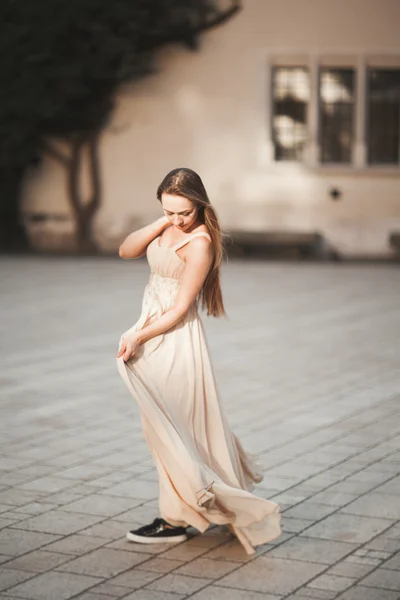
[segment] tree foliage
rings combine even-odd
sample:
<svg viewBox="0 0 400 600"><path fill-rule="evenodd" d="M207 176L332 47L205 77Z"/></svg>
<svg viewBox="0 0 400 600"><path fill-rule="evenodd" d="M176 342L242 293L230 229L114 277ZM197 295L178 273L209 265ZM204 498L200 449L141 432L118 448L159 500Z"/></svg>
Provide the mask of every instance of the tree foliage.
<svg viewBox="0 0 400 600"><path fill-rule="evenodd" d="M111 114L116 93L121 85L134 82L154 72L156 51L168 44L181 44L193 50L198 48L200 36L205 31L226 21L239 10L240 0L156 0L37 0L30 2L23 0L1 0L0 5L0 79L0 208L4 214L11 209L15 212L18 184L29 165L38 160L43 151L50 151L66 166L71 204L76 220L80 246L89 240L91 219L99 206L101 194L97 147L99 137ZM84 151L89 158L92 176L92 198L84 202L79 189L79 172ZM67 144L69 152L62 155L51 142L58 139Z"/></svg>

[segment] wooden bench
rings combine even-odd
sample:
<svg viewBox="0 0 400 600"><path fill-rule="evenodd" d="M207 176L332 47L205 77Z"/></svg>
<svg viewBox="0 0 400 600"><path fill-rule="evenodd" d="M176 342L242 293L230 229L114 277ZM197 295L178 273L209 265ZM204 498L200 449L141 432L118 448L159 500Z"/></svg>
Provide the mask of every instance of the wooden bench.
<svg viewBox="0 0 400 600"><path fill-rule="evenodd" d="M322 235L317 232L290 232L268 231L250 231L236 229L226 231L226 236L224 239L224 245L228 254L234 256L275 256L279 255L284 256L295 256L303 258L337 258L334 252L327 245Z"/></svg>
<svg viewBox="0 0 400 600"><path fill-rule="evenodd" d="M389 244L392 249L400 256L400 232L391 232L389 238Z"/></svg>

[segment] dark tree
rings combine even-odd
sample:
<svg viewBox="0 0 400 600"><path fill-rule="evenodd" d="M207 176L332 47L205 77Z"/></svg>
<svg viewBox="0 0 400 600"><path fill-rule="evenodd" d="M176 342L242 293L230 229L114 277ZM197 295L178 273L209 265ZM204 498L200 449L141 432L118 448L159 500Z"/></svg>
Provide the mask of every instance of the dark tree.
<svg viewBox="0 0 400 600"><path fill-rule="evenodd" d="M83 252L94 248L91 238L91 222L101 202L101 183L98 149L99 138L112 113L116 93L120 87L154 73L155 58L159 49L168 44L180 44L196 51L202 32L228 21L240 8L240 0L154 0L34 0L1 0L0 8L0 217L8 222L8 226L17 223L19 185L26 169L39 161L43 152L49 152L66 167L69 197L76 224L77 246ZM80 171L84 157L88 159L91 181L91 195L84 199L80 185Z"/></svg>

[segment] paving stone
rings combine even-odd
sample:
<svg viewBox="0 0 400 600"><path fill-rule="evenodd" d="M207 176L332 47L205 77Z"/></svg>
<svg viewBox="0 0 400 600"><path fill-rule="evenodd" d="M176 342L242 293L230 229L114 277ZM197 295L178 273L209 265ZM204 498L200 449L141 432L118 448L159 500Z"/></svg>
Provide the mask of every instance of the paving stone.
<svg viewBox="0 0 400 600"><path fill-rule="evenodd" d="M125 537L127 531L133 527L131 522L116 521L112 519L107 519L97 524L82 530L80 533L81 535L85 535L105 538L108 542L120 539L122 536Z"/></svg>
<svg viewBox="0 0 400 600"><path fill-rule="evenodd" d="M329 489L330 490L323 491L316 494L313 499L316 503L325 504L336 507L340 507L346 505L351 502L358 498L358 494L336 491Z"/></svg>
<svg viewBox="0 0 400 600"><path fill-rule="evenodd" d="M389 529L382 534L376 537L367 544L367 547L376 550L383 550L389 552L395 552L400 550L400 535L398 539L392 538L390 532L392 528Z"/></svg>
<svg viewBox="0 0 400 600"><path fill-rule="evenodd" d="M302 536L298 536L289 540L285 543L273 549L268 552L268 557L277 557L291 559L302 560L308 562L315 562L325 564L330 564L336 562L357 548L355 544L333 541L329 541L321 539Z"/></svg>
<svg viewBox="0 0 400 600"><path fill-rule="evenodd" d="M360 498L348 505L339 512L344 513L360 515L385 518L395 520L400 520L400 500L398 496L386 494L384 495L380 494L370 493Z"/></svg>
<svg viewBox="0 0 400 600"><path fill-rule="evenodd" d="M123 512L141 503L141 501L132 499L114 497L97 494L87 496L70 504L65 505L63 508L64 511L81 513L111 517Z"/></svg>
<svg viewBox="0 0 400 600"><path fill-rule="evenodd" d="M53 503L45 502L33 502L17 508L16 507L14 513L19 513L22 519L25 514L30 515L38 515L49 511L57 508L57 504Z"/></svg>
<svg viewBox="0 0 400 600"><path fill-rule="evenodd" d="M369 549L368 550L368 556L375 558L378 558L384 560L388 558L392 555L392 552L380 551Z"/></svg>
<svg viewBox="0 0 400 600"><path fill-rule="evenodd" d="M18 556L25 553L47 545L54 541L59 539L59 536L51 534L32 532L15 529L5 529L0 532L0 552L10 556Z"/></svg>
<svg viewBox="0 0 400 600"><path fill-rule="evenodd" d="M314 589L307 587L303 587L297 592L286 597L285 600L304 600L308 599L325 600L330 600L337 597L337 592L326 590L318 589Z"/></svg>
<svg viewBox="0 0 400 600"><path fill-rule="evenodd" d="M282 596L268 594L245 590L230 589L214 586L216 585L210 585L189 597L194 600L279 600Z"/></svg>
<svg viewBox="0 0 400 600"><path fill-rule="evenodd" d="M258 558L252 562L243 566L219 580L217 585L245 590L256 591L279 595L286 595L303 585L323 571L327 567L315 563L269 557L267 555Z"/></svg>
<svg viewBox="0 0 400 600"><path fill-rule="evenodd" d="M168 574L158 579L147 585L146 589L158 591L169 592L186 595L194 592L202 588L211 583L210 579L190 577L184 575Z"/></svg>
<svg viewBox="0 0 400 600"><path fill-rule="evenodd" d="M321 465L315 465L299 462L292 461L287 463L268 470L266 473L267 479L271 475L281 477L294 477L300 479L305 479L321 471Z"/></svg>
<svg viewBox="0 0 400 600"><path fill-rule="evenodd" d="M153 506L149 503L142 500L142 504L131 509L122 514L115 517L115 520L119 520L128 522L135 523L142 525L150 522L154 519L159 516L159 511L158 506Z"/></svg>
<svg viewBox="0 0 400 600"><path fill-rule="evenodd" d="M143 544L135 543L128 541L125 536L113 542L107 543L106 547L112 549L127 551L128 552L141 553L149 555L157 555L162 553L166 553L166 549L165 544Z"/></svg>
<svg viewBox="0 0 400 600"><path fill-rule="evenodd" d="M198 558L176 569L175 573L179 575L187 575L197 577L205 577L208 579L218 579L230 572L238 568L238 563L234 562L212 560L208 558Z"/></svg>
<svg viewBox="0 0 400 600"><path fill-rule="evenodd" d="M307 588L316 588L335 592L339 592L343 591L347 589L357 582L357 578L351 578L329 574L324 574L311 581L307 586Z"/></svg>
<svg viewBox="0 0 400 600"><path fill-rule="evenodd" d="M8 595L24 598L31 600L60 600L66 600L91 587L100 581L98 578L84 576L66 573L61 573L53 571L39 575L24 583L15 586L8 591Z"/></svg>
<svg viewBox="0 0 400 600"><path fill-rule="evenodd" d="M75 485L67 490L65 493L69 492L73 492L74 494L78 494L79 497L74 499L73 501L83 498L90 495L98 493L103 491L102 486L98 486L93 483L93 481L81 482L79 485ZM53 499L53 495L46 497L52 501Z"/></svg>
<svg viewBox="0 0 400 600"><path fill-rule="evenodd" d="M179 594L162 591L142 590L138 590L129 595L123 598L126 600L181 600L187 596L185 595Z"/></svg>
<svg viewBox="0 0 400 600"><path fill-rule="evenodd" d="M345 493L349 494L358 495L368 492L372 489L376 488L376 484L370 482L354 481L355 480L350 481L347 479L339 482L332 486L329 490L332 494L341 493Z"/></svg>
<svg viewBox="0 0 400 600"><path fill-rule="evenodd" d="M312 521L317 521L325 517L336 510L338 509L333 506L324 504L320 504L306 501L296 506L291 508L285 512L285 517L292 517L300 519L308 519Z"/></svg>
<svg viewBox="0 0 400 600"><path fill-rule="evenodd" d="M296 492L291 493L293 491L289 490L288 491L271 496L274 501L280 505L284 504L290 507L306 500L309 496L313 494L312 490L307 496L306 494L302 495Z"/></svg>
<svg viewBox="0 0 400 600"><path fill-rule="evenodd" d="M81 493L77 493L77 488L75 487L70 490L61 492L54 494L47 495L44 499L46 502L50 502L58 507L65 505L77 500L81 499L85 494ZM91 492L86 492L87 495ZM92 490L92 492L96 490Z"/></svg>
<svg viewBox="0 0 400 600"><path fill-rule="evenodd" d="M391 539L396 539L396 540L400 539L400 523L397 523L392 527L387 530L384 535Z"/></svg>
<svg viewBox="0 0 400 600"><path fill-rule="evenodd" d="M57 567L70 559L70 557L65 555L52 552L47 552L39 550L35 550L8 562L5 566L5 568L21 570L36 573L47 571Z"/></svg>
<svg viewBox="0 0 400 600"><path fill-rule="evenodd" d="M78 534L74 534L52 543L46 546L45 550L68 555L77 556L85 554L104 545L108 542L105 538Z"/></svg>
<svg viewBox="0 0 400 600"><path fill-rule="evenodd" d="M77 480L88 480L97 478L105 475L109 471L105 468L97 465L89 464L83 464L58 472L58 478ZM71 485L64 481L64 485L67 487Z"/></svg>
<svg viewBox="0 0 400 600"><path fill-rule="evenodd" d="M177 560L188 561L198 557L203 554L207 553L207 548L202 547L198 546L193 546L183 543L176 546L168 550L163 552L163 557L165 558Z"/></svg>
<svg viewBox="0 0 400 600"><path fill-rule="evenodd" d="M103 548L100 548L85 555L72 560L58 568L59 571L75 573L96 576L104 578L110 578L124 571L133 567L146 559L145 555Z"/></svg>
<svg viewBox="0 0 400 600"><path fill-rule="evenodd" d="M353 563L365 565L376 566L380 565L382 561L379 559L367 556L359 556L355 554L349 556L346 560Z"/></svg>
<svg viewBox="0 0 400 600"><path fill-rule="evenodd" d="M7 511L9 512L4 513L0 516L0 520L1 522L6 521L11 521L12 523L13 524L17 522L21 521L27 518L28 514L21 514L14 510Z"/></svg>
<svg viewBox="0 0 400 600"><path fill-rule="evenodd" d="M29 579L34 575L30 572L19 570L14 570L10 569L0 568L0 591L7 590L13 586L19 583Z"/></svg>
<svg viewBox="0 0 400 600"><path fill-rule="evenodd" d="M56 474L57 468L53 466L37 464L33 464L22 469L20 469L14 473L14 474L19 476L27 480L32 479L36 479L40 476Z"/></svg>
<svg viewBox="0 0 400 600"><path fill-rule="evenodd" d="M54 510L41 515L24 520L13 527L29 531L33 531L63 535L73 534L90 526L101 521L102 517L91 515L74 513L74 514L59 510Z"/></svg>
<svg viewBox="0 0 400 600"><path fill-rule="evenodd" d="M18 522L18 520L14 518L1 518L0 516L0 530L7 528L12 525L13 525ZM7 513L2 513L5 514L9 514Z"/></svg>
<svg viewBox="0 0 400 600"><path fill-rule="evenodd" d="M391 494L400 495L400 473L398 476L385 483L374 490L375 493L382 494ZM399 472L400 470L400 464L399 466Z"/></svg>
<svg viewBox="0 0 400 600"><path fill-rule="evenodd" d="M389 473L393 475L398 475L400 471L398 463L393 463L389 461L383 460L380 461L368 467L377 471L381 471Z"/></svg>
<svg viewBox="0 0 400 600"><path fill-rule="evenodd" d="M309 478L304 481L306 485L316 493L330 487L332 484L337 482L341 478L336 475L324 473ZM344 477L344 475L341 476Z"/></svg>
<svg viewBox="0 0 400 600"><path fill-rule="evenodd" d="M41 497L43 497L43 493L39 492L25 491L18 489L14 488L0 492L0 503L7 504L11 506L21 506L28 503L36 500Z"/></svg>
<svg viewBox="0 0 400 600"><path fill-rule="evenodd" d="M193 535L186 543L185 541L185 546L195 546L207 548L212 549L217 547L233 539L233 535L229 532L223 531L218 530L214 535L210 530L200 535Z"/></svg>
<svg viewBox="0 0 400 600"><path fill-rule="evenodd" d="M368 573L372 571L376 567L373 565L366 565L362 564L354 563L345 559L336 564L328 570L327 574L337 575L345 577L360 579Z"/></svg>
<svg viewBox="0 0 400 600"><path fill-rule="evenodd" d="M18 490L31 491L45 493L55 493L71 487L76 483L78 483L78 480L68 481L59 477L51 476L46 477L42 477L26 483L19 485Z"/></svg>
<svg viewBox="0 0 400 600"><path fill-rule="evenodd" d="M299 533L303 531L308 528L313 523L308 520L287 517L284 515L281 525L282 525L282 530L287 533Z"/></svg>
<svg viewBox="0 0 400 600"><path fill-rule="evenodd" d="M272 546L274 547L286 542L287 540L292 538L295 537L293 533L282 532L280 536L274 540L265 545L269 547Z"/></svg>
<svg viewBox="0 0 400 600"><path fill-rule="evenodd" d="M111 453L106 456L102 456L94 461L94 464L104 465L106 467L112 467L114 471L116 467L123 468L132 465L138 457L135 457L131 451L123 450L125 451Z"/></svg>
<svg viewBox="0 0 400 600"><path fill-rule="evenodd" d="M392 569L400 571L400 553L397 553L397 554L388 560L383 564L384 569Z"/></svg>
<svg viewBox="0 0 400 600"><path fill-rule="evenodd" d="M8 457L2 456L0 460L1 468L2 471L9 471L23 467L28 464L29 464L30 461L25 459L15 458Z"/></svg>
<svg viewBox="0 0 400 600"><path fill-rule="evenodd" d="M391 521L385 519L375 518L370 518L359 516L336 513L331 516L307 529L307 536L312 537L357 543L362 543L367 542L385 529L390 526Z"/></svg>
<svg viewBox="0 0 400 600"><path fill-rule="evenodd" d="M82 594L77 595L79 596L75 596L75 600L115 600L115 596L110 596L112 595L97 593L89 592L85 592Z"/></svg>
<svg viewBox="0 0 400 600"><path fill-rule="evenodd" d="M376 588L369 588L362 585L358 585L354 587L349 589L339 596L340 600L398 600L399 596L397 592Z"/></svg>
<svg viewBox="0 0 400 600"><path fill-rule="evenodd" d="M159 577L160 577L160 572L156 570L152 571L147 571L136 569L131 569L109 580L109 584L115 586L131 589L135 589L140 588L150 583ZM144 563L143 566L144 567L146 563Z"/></svg>
<svg viewBox="0 0 400 600"><path fill-rule="evenodd" d="M143 499L141 500L156 498L158 494L159 487L157 483L146 481L135 480L129 481L111 487L106 490L107 495L124 497L138 499Z"/></svg>
<svg viewBox="0 0 400 600"><path fill-rule="evenodd" d="M130 588L118 586L116 585L112 585L106 581L95 586L90 589L90 592L103 596L100 600L104 600L104 596L110 596L114 599L124 598L130 592Z"/></svg>
<svg viewBox="0 0 400 600"><path fill-rule="evenodd" d="M365 577L362 581L362 586L371 586L371 587L387 589L391 590L400 591L400 572L391 570L384 568L379 568L374 571Z"/></svg>
<svg viewBox="0 0 400 600"><path fill-rule="evenodd" d="M347 479L347 481L353 481L368 482L372 483L376 486L385 482L391 479L392 475L389 473L380 471L376 471L365 469L358 472Z"/></svg>
<svg viewBox="0 0 400 600"><path fill-rule="evenodd" d="M2 514L2 513L10 511L11 506L6 504L1 505L0 503L0 514Z"/></svg>
<svg viewBox="0 0 400 600"><path fill-rule="evenodd" d="M148 571L153 571L159 573L168 573L174 570L183 565L183 561L169 559L162 557L157 556L155 557L148 556L146 560L141 564L140 564L138 568Z"/></svg>

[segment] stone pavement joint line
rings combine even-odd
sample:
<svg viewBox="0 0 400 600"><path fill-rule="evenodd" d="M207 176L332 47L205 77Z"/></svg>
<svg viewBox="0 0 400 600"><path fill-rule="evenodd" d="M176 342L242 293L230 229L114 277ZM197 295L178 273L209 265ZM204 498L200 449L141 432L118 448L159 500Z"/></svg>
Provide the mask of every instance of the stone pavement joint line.
<svg viewBox="0 0 400 600"><path fill-rule="evenodd" d="M400 375L399 370L400 280L396 266L384 265L293 264L231 261L223 268L223 288L230 321L204 320L222 400L232 427L247 450L257 454L265 476L256 493L279 502L283 512L281 538L258 548L251 558L223 527L211 527L203 536L192 530L189 541L173 546L129 544L124 532L157 517L158 478L142 435L139 412L116 372L115 357L118 335L137 319L149 269L143 260L18 258L2 258L0 277L2 282L0 335L2 354L0 420L0 600L176 600L190 598L196 600L400 600Z"/></svg>

